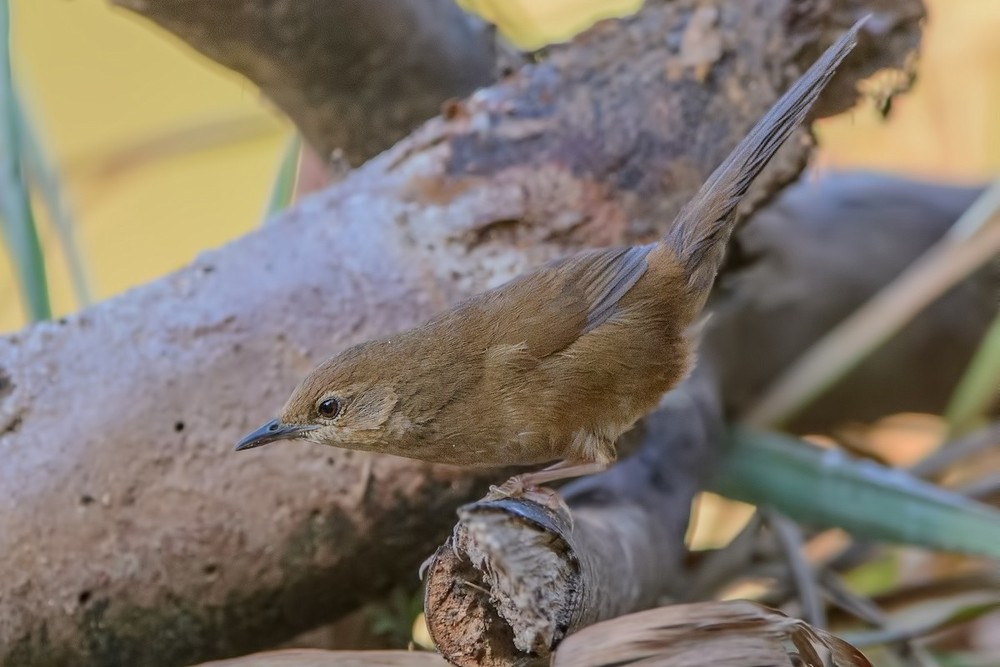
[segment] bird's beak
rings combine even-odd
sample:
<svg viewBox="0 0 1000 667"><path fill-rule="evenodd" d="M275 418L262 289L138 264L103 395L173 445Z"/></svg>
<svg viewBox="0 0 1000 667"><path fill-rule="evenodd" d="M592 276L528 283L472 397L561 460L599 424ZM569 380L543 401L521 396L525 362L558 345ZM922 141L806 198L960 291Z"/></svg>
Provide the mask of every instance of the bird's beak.
<svg viewBox="0 0 1000 667"><path fill-rule="evenodd" d="M303 433L319 428L317 426L311 425L285 424L275 419L264 424L241 439L235 446L235 451L240 451L255 448L278 440L299 438Z"/></svg>

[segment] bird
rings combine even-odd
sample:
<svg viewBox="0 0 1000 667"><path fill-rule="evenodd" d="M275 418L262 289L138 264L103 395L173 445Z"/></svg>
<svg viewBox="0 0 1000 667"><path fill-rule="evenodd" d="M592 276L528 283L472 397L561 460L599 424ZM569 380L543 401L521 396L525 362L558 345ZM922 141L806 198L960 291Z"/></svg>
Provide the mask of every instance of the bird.
<svg viewBox="0 0 1000 667"><path fill-rule="evenodd" d="M461 466L496 467L552 465L517 475L504 486L512 492L602 471L616 461L616 439L657 406L663 395L686 376L693 364L702 313L736 222L736 208L757 175L806 116L842 61L855 46L863 18L828 48L755 125L678 214L666 234L654 243L624 247L591 249L561 258L470 298L416 328L356 345L322 362L299 383L277 417L243 437L234 448L240 452L280 440L297 440Z"/></svg>

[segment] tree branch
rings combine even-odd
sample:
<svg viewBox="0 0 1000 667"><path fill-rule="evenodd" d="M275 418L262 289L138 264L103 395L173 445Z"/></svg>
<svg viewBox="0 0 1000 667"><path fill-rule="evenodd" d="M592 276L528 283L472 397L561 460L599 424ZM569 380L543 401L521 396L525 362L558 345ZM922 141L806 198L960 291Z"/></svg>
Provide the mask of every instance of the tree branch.
<svg viewBox="0 0 1000 667"><path fill-rule="evenodd" d="M390 147L423 122L439 113L443 101L464 96L495 79L492 29L463 11L451 0L297 0L291 3L268 0L112 0L173 32L203 54L246 76L291 117L309 143L328 159L339 148L354 166Z"/></svg>
<svg viewBox="0 0 1000 667"><path fill-rule="evenodd" d="M417 324L447 305L571 249L644 240L662 231L679 207L809 59L799 48L850 24L865 3L841 0L838 12L806 12L793 0L729 0L708 27L726 56L698 64L678 52L696 1L652 2L635 18L600 25L540 63L461 104L323 193L305 199L281 220L201 258L174 274L61 321L41 324L0 340L0 554L0 662L16 665L180 665L261 648L344 613L410 575L449 531L451 509L478 496L488 475L295 443L235 457L230 446L247 428L271 415L300 377L321 359L355 343ZM795 141L759 186L762 196L797 175L808 148ZM850 79L867 73L867 64L855 62L841 70ZM893 28L916 34L916 23Z"/></svg>

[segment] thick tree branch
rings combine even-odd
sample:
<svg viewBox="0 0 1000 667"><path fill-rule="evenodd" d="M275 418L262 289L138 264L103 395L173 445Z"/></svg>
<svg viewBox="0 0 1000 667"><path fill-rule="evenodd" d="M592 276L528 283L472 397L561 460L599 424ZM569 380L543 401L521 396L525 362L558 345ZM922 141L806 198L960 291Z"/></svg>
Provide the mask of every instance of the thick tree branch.
<svg viewBox="0 0 1000 667"><path fill-rule="evenodd" d="M110 0L160 24L209 57L246 76L291 117L309 143L327 158L340 148L351 163L356 165L393 145L420 124L439 113L443 101L464 96L493 81L495 56L491 28L463 12L452 0L297 0L289 3L270 0Z"/></svg>
<svg viewBox="0 0 1000 667"><path fill-rule="evenodd" d="M603 24L536 65L463 103L327 191L303 201L282 220L201 258L184 270L59 322L42 324L0 340L0 549L0 661L12 665L176 665L261 648L343 613L415 572L417 564L447 535L452 508L478 496L484 477L409 461L292 444L236 456L231 445L248 427L271 415L294 384L316 361L349 345L418 323L457 300L569 250L596 244L632 242L661 232L679 207L809 59L801 47L852 23L865 3L842 0L832 15L825 5L810 13L791 0L730 0L699 24L721 46L715 57L695 62L680 50L696 1L651 2L637 18ZM796 175L808 148L795 141L761 185L763 195ZM855 62L842 75L854 79L868 70ZM915 35L915 22L893 27Z"/></svg>

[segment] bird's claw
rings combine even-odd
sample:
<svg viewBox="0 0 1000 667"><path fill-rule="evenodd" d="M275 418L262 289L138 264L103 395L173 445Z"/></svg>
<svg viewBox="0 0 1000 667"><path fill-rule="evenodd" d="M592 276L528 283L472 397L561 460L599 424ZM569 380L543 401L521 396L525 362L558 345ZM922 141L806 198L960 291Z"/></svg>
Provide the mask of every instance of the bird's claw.
<svg viewBox="0 0 1000 667"><path fill-rule="evenodd" d="M529 489L538 488L525 485L521 476L516 476L509 479L501 485L491 485L488 493L485 499L488 501L507 499L516 499L526 495Z"/></svg>
<svg viewBox="0 0 1000 667"><path fill-rule="evenodd" d="M570 517L570 512L561 496L554 490L548 487L535 485L521 476L516 476L499 486L491 486L485 500L492 501L504 499L521 500L539 505L558 513L564 513Z"/></svg>

